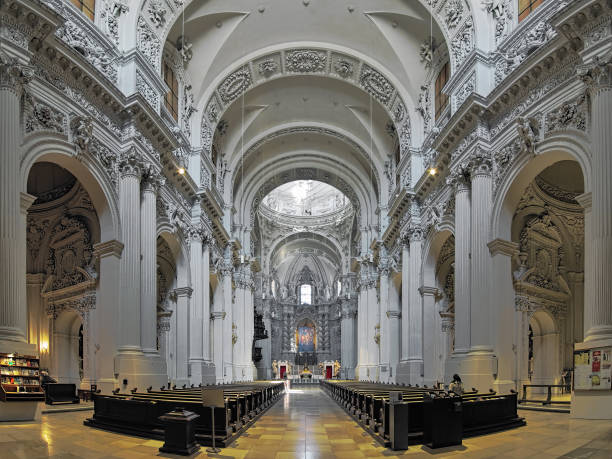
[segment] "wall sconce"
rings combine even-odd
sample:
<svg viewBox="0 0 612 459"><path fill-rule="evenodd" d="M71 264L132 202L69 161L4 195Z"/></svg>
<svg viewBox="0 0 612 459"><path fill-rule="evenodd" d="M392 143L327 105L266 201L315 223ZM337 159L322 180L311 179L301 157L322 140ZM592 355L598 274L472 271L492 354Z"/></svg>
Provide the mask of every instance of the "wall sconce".
<svg viewBox="0 0 612 459"><path fill-rule="evenodd" d="M41 342L39 346L40 354L43 355L47 355L49 350L49 347L48 342Z"/></svg>

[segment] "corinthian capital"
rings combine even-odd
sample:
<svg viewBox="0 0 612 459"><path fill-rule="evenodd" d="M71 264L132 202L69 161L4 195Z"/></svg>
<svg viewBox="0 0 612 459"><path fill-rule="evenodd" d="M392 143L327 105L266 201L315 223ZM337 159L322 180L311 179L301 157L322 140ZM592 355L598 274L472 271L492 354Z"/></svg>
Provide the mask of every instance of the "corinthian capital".
<svg viewBox="0 0 612 459"><path fill-rule="evenodd" d="M119 170L122 177L130 177L128 176L136 177L140 179L142 174L142 165L134 148L133 147L128 150L124 152L121 156L119 163Z"/></svg>
<svg viewBox="0 0 612 459"><path fill-rule="evenodd" d="M454 168L446 178L446 184L452 188L455 192L469 190L470 182L469 174L467 165L463 164Z"/></svg>
<svg viewBox="0 0 612 459"><path fill-rule="evenodd" d="M142 190L145 192L151 192L156 193L165 183L165 177L150 164L149 164L144 167L141 184Z"/></svg>
<svg viewBox="0 0 612 459"><path fill-rule="evenodd" d="M22 64L15 58L10 56L4 52L0 51L0 89L13 91L15 95L19 96L23 90L25 85L30 82L33 76L33 67Z"/></svg>
<svg viewBox="0 0 612 459"><path fill-rule="evenodd" d="M603 57L596 56L591 63L582 65L578 67L577 72L579 77L592 92L596 92L602 89L608 89L612 87L612 52L609 52Z"/></svg>
<svg viewBox="0 0 612 459"><path fill-rule="evenodd" d="M471 177L473 178L477 176L490 176L492 172L493 166L493 162L491 154L487 151L482 148L477 147L471 156L469 164Z"/></svg>

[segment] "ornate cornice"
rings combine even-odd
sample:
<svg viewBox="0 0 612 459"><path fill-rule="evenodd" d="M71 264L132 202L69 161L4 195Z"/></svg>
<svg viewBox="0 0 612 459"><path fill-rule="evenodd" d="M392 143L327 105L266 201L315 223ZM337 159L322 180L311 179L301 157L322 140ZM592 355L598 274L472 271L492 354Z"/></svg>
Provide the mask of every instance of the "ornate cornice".
<svg viewBox="0 0 612 459"><path fill-rule="evenodd" d="M178 287L173 290L173 294L177 297L186 297L190 298L194 290L190 287Z"/></svg>
<svg viewBox="0 0 612 459"><path fill-rule="evenodd" d="M423 296L432 296L437 297L441 294L438 288L429 286L422 286L420 287L419 288L419 293Z"/></svg>
<svg viewBox="0 0 612 459"><path fill-rule="evenodd" d="M586 210L584 211L590 211L592 207L592 195L591 191L586 193L582 194L575 197L576 201Z"/></svg>
<svg viewBox="0 0 612 459"><path fill-rule="evenodd" d="M124 244L116 240L109 240L109 241L98 243L93 245L93 255L98 258L104 258L108 256L114 256L120 259L124 246Z"/></svg>
<svg viewBox="0 0 612 459"><path fill-rule="evenodd" d="M506 255L511 257L519 254L519 245L518 243L505 240L497 238L487 244L487 245L492 256L499 255L497 254Z"/></svg>

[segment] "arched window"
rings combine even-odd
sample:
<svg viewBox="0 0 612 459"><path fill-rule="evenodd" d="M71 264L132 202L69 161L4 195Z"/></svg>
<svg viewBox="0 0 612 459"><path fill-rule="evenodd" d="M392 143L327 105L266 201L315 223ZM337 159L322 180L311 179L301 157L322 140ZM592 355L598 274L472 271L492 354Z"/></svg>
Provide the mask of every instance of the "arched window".
<svg viewBox="0 0 612 459"><path fill-rule="evenodd" d="M166 95L164 100L165 106L169 111L175 120L178 121L178 111L179 89L178 81L174 72L170 66L164 61L164 73L163 71L164 80L169 89L169 91Z"/></svg>
<svg viewBox="0 0 612 459"><path fill-rule="evenodd" d="M448 81L449 76L449 63L447 62L442 68L436 80L435 85L435 119L437 120L447 106L448 104L448 95L444 94L442 90Z"/></svg>
<svg viewBox="0 0 612 459"><path fill-rule="evenodd" d="M312 286L309 284L304 284L300 286L300 303L303 304L312 304Z"/></svg>
<svg viewBox="0 0 612 459"><path fill-rule="evenodd" d="M530 13L536 9L539 5L543 3L543 0L518 0L519 8L519 22L526 18Z"/></svg>
<svg viewBox="0 0 612 459"><path fill-rule="evenodd" d="M95 0L71 0L71 3L77 7L81 11L91 20L94 21L95 9Z"/></svg>

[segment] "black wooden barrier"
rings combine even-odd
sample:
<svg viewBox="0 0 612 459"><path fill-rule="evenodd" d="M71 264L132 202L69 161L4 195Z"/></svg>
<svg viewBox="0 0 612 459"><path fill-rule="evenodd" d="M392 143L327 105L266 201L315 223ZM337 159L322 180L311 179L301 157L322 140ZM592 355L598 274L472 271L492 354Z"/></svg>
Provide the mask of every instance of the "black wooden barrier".
<svg viewBox="0 0 612 459"><path fill-rule="evenodd" d="M460 444L461 438L525 425L525 419L517 416L517 394L498 395L494 392L480 393L474 390L459 396L450 395L439 389L350 381L321 381L322 386L356 421L382 444L395 450L407 448L409 444L430 443L434 447L444 444ZM455 423L447 425L447 430L452 428L462 432L436 432L432 425L440 417L436 410L447 411L448 416L453 417ZM400 403L391 403L388 396L390 391L401 391L403 399Z"/></svg>
<svg viewBox="0 0 612 459"><path fill-rule="evenodd" d="M45 385L45 400L46 404L51 405L55 403L72 403L77 404L81 402L77 395L76 384L50 383Z"/></svg>
<svg viewBox="0 0 612 459"><path fill-rule="evenodd" d="M520 403L530 402L533 403L540 403L544 406L554 404L567 405L571 404L571 401L552 401L552 388L561 388L561 393L568 386L564 385L558 385L536 384L523 384L523 397L517 402ZM547 396L546 400L528 399L527 396L527 388L547 388Z"/></svg>
<svg viewBox="0 0 612 459"><path fill-rule="evenodd" d="M164 427L159 418L167 413L179 409L184 409L200 416L195 421L196 439L200 445L212 445L211 407L202 406L202 388L196 388L141 392L135 391L130 394L94 395L94 416L84 421L85 425L112 431L162 440L164 439ZM210 389L224 389L225 407L214 408L215 430L215 442L223 448L233 441L242 433L283 394L284 387L283 383L255 383L231 385L210 386Z"/></svg>

